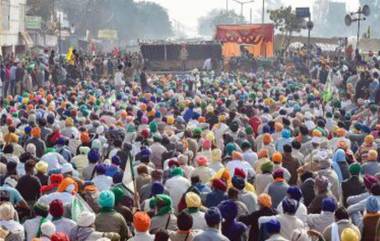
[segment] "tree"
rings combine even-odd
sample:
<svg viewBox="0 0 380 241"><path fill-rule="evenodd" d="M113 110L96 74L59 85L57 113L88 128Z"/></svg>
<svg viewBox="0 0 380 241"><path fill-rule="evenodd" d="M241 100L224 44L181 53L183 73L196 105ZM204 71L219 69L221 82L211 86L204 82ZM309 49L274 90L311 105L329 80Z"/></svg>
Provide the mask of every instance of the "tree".
<svg viewBox="0 0 380 241"><path fill-rule="evenodd" d="M304 20L300 18L296 18L298 17L292 12L292 7L290 6L288 7L280 7L279 9L273 10L268 10L269 15L270 19L273 23L275 28L276 29L281 32L283 36L282 47L285 51L287 49L290 44L290 42L293 32L300 32L302 29L304 25Z"/></svg>
<svg viewBox="0 0 380 241"><path fill-rule="evenodd" d="M198 19L198 33L205 36L211 36L215 34L216 28L217 25L224 24L237 24L246 23L246 21L244 17L240 15L233 11L228 11L215 9L211 11L205 16Z"/></svg>
<svg viewBox="0 0 380 241"><path fill-rule="evenodd" d="M136 2L132 0L54 0L56 10L63 10L68 16L70 23L74 25L78 36L84 36L87 30L91 30L92 36L96 36L99 29L117 29L120 40L128 40L141 38L160 39L171 36L172 32L172 26L166 9L155 3L145 2ZM28 0L29 10L27 14L41 16L45 21L49 21L50 17L53 12L53 0Z"/></svg>
<svg viewBox="0 0 380 241"><path fill-rule="evenodd" d="M151 2L139 2L137 4L138 14L139 12L138 20L139 26L138 28L141 32L140 38L157 39L161 39L169 37L173 35L173 31L171 23L166 9L164 9L161 5Z"/></svg>

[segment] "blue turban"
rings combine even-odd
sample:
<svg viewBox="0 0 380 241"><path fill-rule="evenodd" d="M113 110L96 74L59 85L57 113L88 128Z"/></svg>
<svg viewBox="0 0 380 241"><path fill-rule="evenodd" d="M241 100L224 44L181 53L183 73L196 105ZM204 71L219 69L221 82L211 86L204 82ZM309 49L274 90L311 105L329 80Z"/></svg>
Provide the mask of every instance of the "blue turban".
<svg viewBox="0 0 380 241"><path fill-rule="evenodd" d="M281 227L281 226L280 222L276 219L270 219L269 221L264 223L264 226L266 230L269 234L275 234L280 233Z"/></svg>
<svg viewBox="0 0 380 241"><path fill-rule="evenodd" d="M123 179L124 174L122 173L124 172L118 171L112 176L113 182L114 184L121 183Z"/></svg>
<svg viewBox="0 0 380 241"><path fill-rule="evenodd" d="M95 168L97 173L100 174L105 174L107 169L107 168L105 164L97 164Z"/></svg>
<svg viewBox="0 0 380 241"><path fill-rule="evenodd" d="M291 132L289 131L291 130L286 129L282 130L282 132L282 134L281 132L282 138L289 139L291 136Z"/></svg>
<svg viewBox="0 0 380 241"><path fill-rule="evenodd" d="M246 184L245 185L245 180L236 176L233 176L232 181L232 185L239 190L243 190L244 189Z"/></svg>
<svg viewBox="0 0 380 241"><path fill-rule="evenodd" d="M149 157L150 155L150 151L147 149L145 148L141 150L140 155L143 157Z"/></svg>
<svg viewBox="0 0 380 241"><path fill-rule="evenodd" d="M291 214L289 215L294 215L296 213L298 206L298 202L296 200L289 198L285 198L282 202L282 206L284 213Z"/></svg>
<svg viewBox="0 0 380 241"><path fill-rule="evenodd" d="M218 205L218 209L220 210L222 217L226 220L234 220L237 216L238 212L238 208L234 201L230 200L225 200L227 201L224 201Z"/></svg>
<svg viewBox="0 0 380 241"><path fill-rule="evenodd" d="M368 197L366 204L366 208L368 212L370 212L375 213L379 211L379 205L377 199L373 196L369 196L371 197Z"/></svg>
<svg viewBox="0 0 380 241"><path fill-rule="evenodd" d="M330 197L327 197L323 199L322 204L322 211L333 212L335 211L336 207L336 203L334 199Z"/></svg>
<svg viewBox="0 0 380 241"><path fill-rule="evenodd" d="M28 134L30 134L32 129L30 126L26 126L24 129L24 132Z"/></svg>
<svg viewBox="0 0 380 241"><path fill-rule="evenodd" d="M119 166L121 164L121 160L119 156L115 155L116 156L113 156L111 160L112 162L112 164Z"/></svg>
<svg viewBox="0 0 380 241"><path fill-rule="evenodd" d="M95 163L99 161L100 160L100 156L99 152L95 149L91 149L87 155L88 159L90 163Z"/></svg>
<svg viewBox="0 0 380 241"><path fill-rule="evenodd" d="M270 133L271 131L271 129L269 125L264 125L262 131L264 133Z"/></svg>
<svg viewBox="0 0 380 241"><path fill-rule="evenodd" d="M61 146L65 145L65 138L64 137L60 137L57 141L56 143L57 145L61 145Z"/></svg>
<svg viewBox="0 0 380 241"><path fill-rule="evenodd" d="M365 125L362 125L361 127L361 131L368 134L371 133L371 128Z"/></svg>
<svg viewBox="0 0 380 241"><path fill-rule="evenodd" d="M343 149L337 149L333 156L333 163L336 162L345 162L346 160L346 155Z"/></svg>
<svg viewBox="0 0 380 241"><path fill-rule="evenodd" d="M197 120L200 116L200 114L196 112L193 112L192 120L193 118L193 120Z"/></svg>
<svg viewBox="0 0 380 241"><path fill-rule="evenodd" d="M154 196L159 194L163 194L164 192L164 186L159 182L154 182L151 187L151 196Z"/></svg>
<svg viewBox="0 0 380 241"><path fill-rule="evenodd" d="M205 219L208 226L214 226L220 223L222 219L222 217L221 213L218 208L214 207L212 207L207 210L205 214Z"/></svg>
<svg viewBox="0 0 380 241"><path fill-rule="evenodd" d="M288 188L287 193L288 195L289 193L290 198L295 200L299 202L301 199L303 195L301 189L299 187L295 186L292 186Z"/></svg>

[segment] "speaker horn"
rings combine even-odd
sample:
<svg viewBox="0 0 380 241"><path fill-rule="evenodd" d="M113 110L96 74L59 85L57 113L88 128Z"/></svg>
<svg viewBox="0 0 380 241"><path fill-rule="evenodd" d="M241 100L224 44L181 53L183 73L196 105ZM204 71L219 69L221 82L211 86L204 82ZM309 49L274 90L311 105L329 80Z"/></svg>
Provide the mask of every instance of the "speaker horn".
<svg viewBox="0 0 380 241"><path fill-rule="evenodd" d="M364 5L362 9L362 13L366 16L368 17L370 14L370 7L368 5Z"/></svg>
<svg viewBox="0 0 380 241"><path fill-rule="evenodd" d="M347 14L345 17L344 21L345 21L346 26L350 26L352 22L352 19L350 14Z"/></svg>

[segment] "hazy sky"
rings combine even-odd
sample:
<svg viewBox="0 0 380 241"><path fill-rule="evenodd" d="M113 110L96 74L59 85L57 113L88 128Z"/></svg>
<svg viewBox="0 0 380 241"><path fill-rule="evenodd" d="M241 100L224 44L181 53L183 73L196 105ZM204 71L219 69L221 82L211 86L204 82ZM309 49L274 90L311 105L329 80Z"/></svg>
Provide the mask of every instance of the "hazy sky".
<svg viewBox="0 0 380 241"><path fill-rule="evenodd" d="M150 1L155 2L160 4L168 10L171 19L174 19L187 26L195 31L197 26L197 22L198 18L205 15L206 13L215 8L224 9L226 8L226 0L147 0ZM310 8L315 0L282 0L282 3L287 6L291 5L295 7L310 6ZM255 0L255 2L251 4L245 6L244 14L248 20L249 17L249 10L252 6L254 13L258 11L262 8L262 0ZM349 9L357 8L358 4L358 0L335 0L333 1L346 2ZM230 8L234 9L238 13L240 13L240 5L236 3L232 0L229 0L229 4Z"/></svg>

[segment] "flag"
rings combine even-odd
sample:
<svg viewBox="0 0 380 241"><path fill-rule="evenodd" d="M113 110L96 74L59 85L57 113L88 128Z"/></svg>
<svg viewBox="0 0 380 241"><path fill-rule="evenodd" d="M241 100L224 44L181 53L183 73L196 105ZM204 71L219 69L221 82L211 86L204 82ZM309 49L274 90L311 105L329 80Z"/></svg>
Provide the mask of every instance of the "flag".
<svg viewBox="0 0 380 241"><path fill-rule="evenodd" d="M128 159L125 170L124 171L123 179L123 183L125 186L126 187L133 192L135 192L134 184L135 178L133 167L133 159L131 153L128 158Z"/></svg>
<svg viewBox="0 0 380 241"><path fill-rule="evenodd" d="M68 52L66 54L66 60L70 65L74 65L74 59L73 48L69 48Z"/></svg>
<svg viewBox="0 0 380 241"><path fill-rule="evenodd" d="M323 103L327 103L331 101L333 97L333 92L331 83L331 79L330 81L329 79L324 88L324 91L322 93L322 97Z"/></svg>
<svg viewBox="0 0 380 241"><path fill-rule="evenodd" d="M76 195L73 199L71 205L71 219L77 222L79 219L80 212L81 213L85 211L94 213L94 212L90 206L87 203L80 195Z"/></svg>

